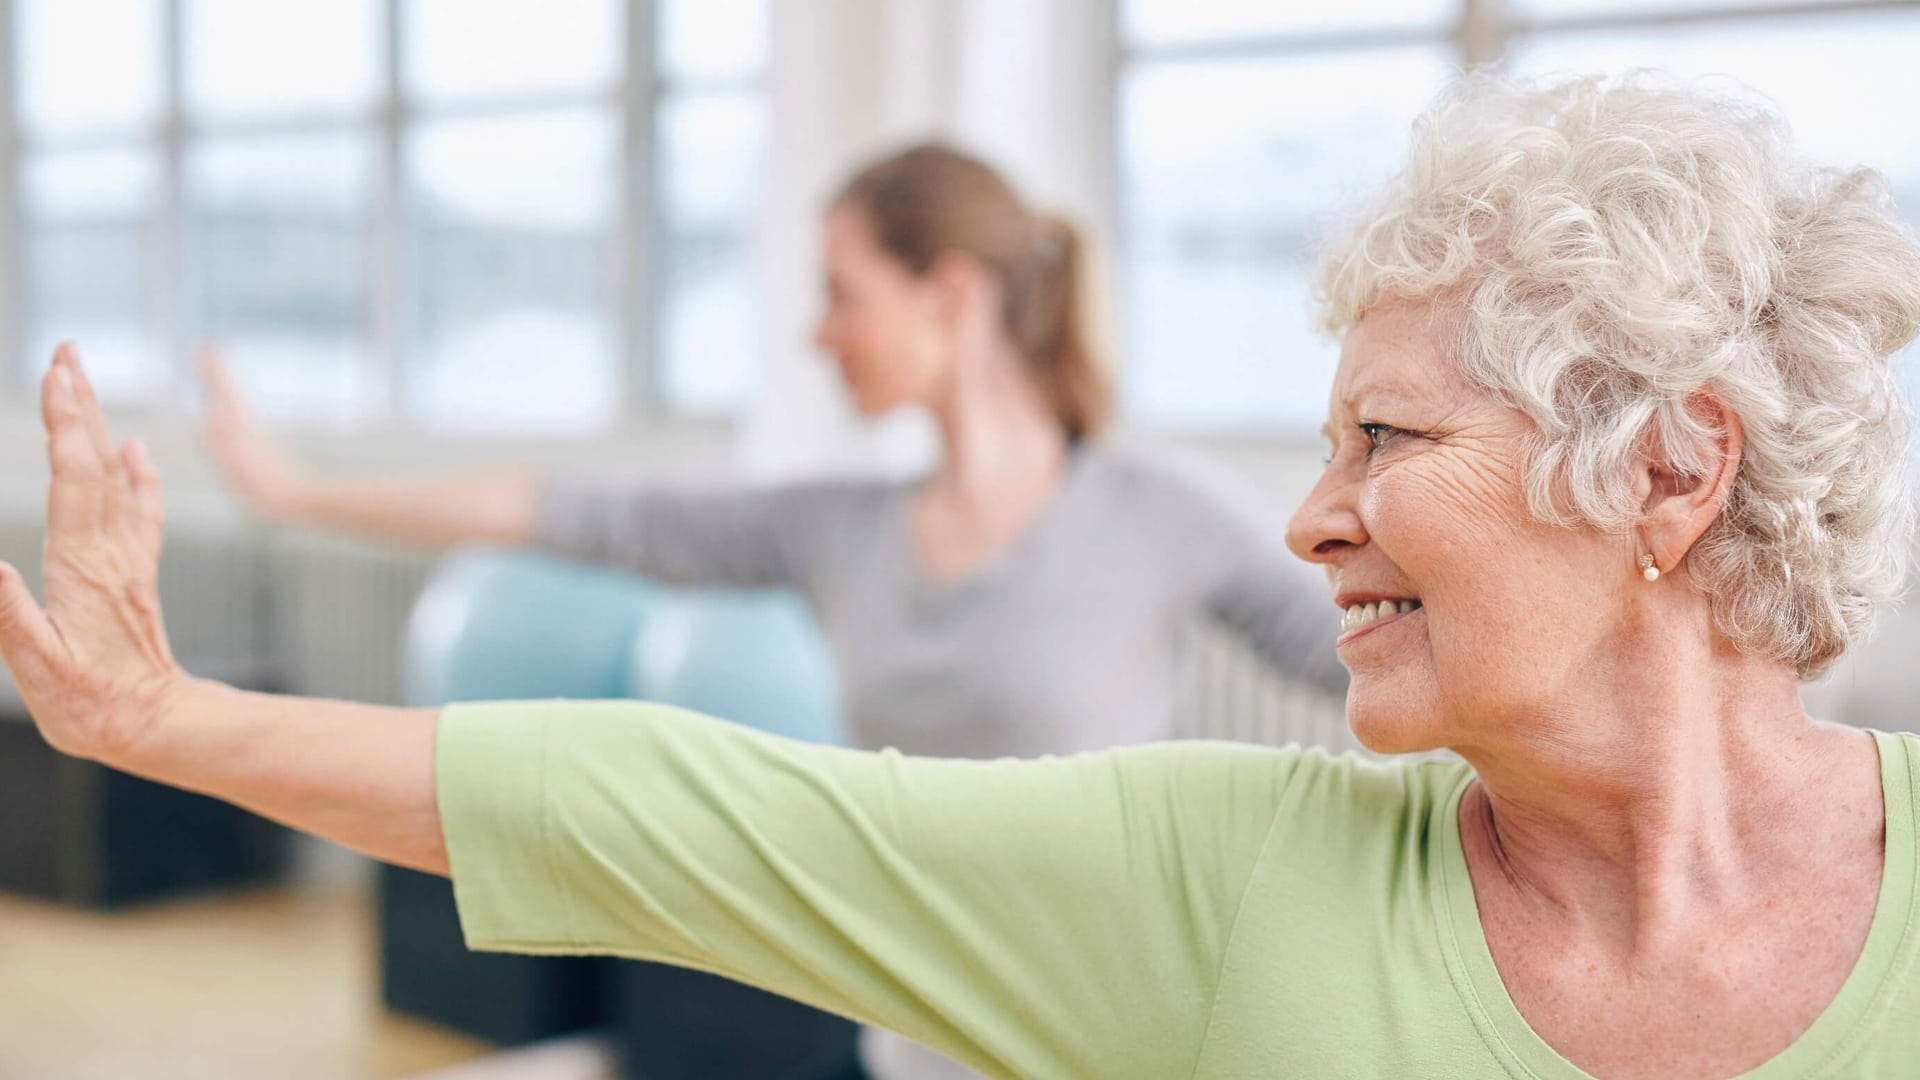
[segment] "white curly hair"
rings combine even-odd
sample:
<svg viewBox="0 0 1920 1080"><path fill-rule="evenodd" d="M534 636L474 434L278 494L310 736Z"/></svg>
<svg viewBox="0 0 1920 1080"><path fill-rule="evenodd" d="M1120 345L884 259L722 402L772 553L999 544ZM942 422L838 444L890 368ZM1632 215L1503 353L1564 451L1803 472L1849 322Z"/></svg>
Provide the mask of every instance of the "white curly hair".
<svg viewBox="0 0 1920 1080"><path fill-rule="evenodd" d="M1817 168L1799 158L1784 120L1758 101L1644 71L1622 77L1520 82L1482 73L1464 76L1416 123L1407 168L1361 209L1324 254L1318 283L1325 327L1337 335L1383 301L1434 301L1456 316L1451 352L1467 376L1536 423L1525 472L1528 504L1543 520L1625 531L1639 514L1628 483L1631 465L1651 454L1695 476L1715 435L1688 400L1703 390L1724 400L1745 426L1744 456L1720 517L1686 558L1689 577L1710 599L1716 627L1743 651L1784 661L1811 679L1870 629L1875 610L1902 587L1915 519L1906 449L1908 414L1889 359L1920 332L1920 238L1896 216L1884 179L1872 170Z"/></svg>

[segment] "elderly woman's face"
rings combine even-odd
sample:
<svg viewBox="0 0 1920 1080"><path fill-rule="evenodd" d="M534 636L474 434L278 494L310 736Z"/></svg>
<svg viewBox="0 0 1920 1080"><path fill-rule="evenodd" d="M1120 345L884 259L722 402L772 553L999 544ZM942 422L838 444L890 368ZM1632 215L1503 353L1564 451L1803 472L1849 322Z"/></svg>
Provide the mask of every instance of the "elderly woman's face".
<svg viewBox="0 0 1920 1080"><path fill-rule="evenodd" d="M1632 583L1631 556L1617 537L1541 523L1527 510L1522 489L1523 451L1532 423L1469 382L1442 352L1442 329L1429 306L1403 305L1373 310L1347 333L1330 409L1328 469L1291 522L1287 540L1297 555L1326 566L1337 604L1345 610L1337 649L1353 676L1348 708L1350 724L1364 744L1385 752L1471 745L1513 723L1551 724L1554 708L1624 632L1623 589Z"/></svg>

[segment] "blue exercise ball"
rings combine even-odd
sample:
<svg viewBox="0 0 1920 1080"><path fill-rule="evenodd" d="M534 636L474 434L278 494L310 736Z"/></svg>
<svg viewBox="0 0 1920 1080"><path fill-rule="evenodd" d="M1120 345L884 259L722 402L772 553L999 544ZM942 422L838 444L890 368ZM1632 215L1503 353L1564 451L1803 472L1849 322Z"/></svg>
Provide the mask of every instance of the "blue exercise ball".
<svg viewBox="0 0 1920 1080"><path fill-rule="evenodd" d="M576 565L539 554L465 549L440 561L416 603L408 624L405 669L407 698L414 705L433 706L456 701L523 700L553 698L602 699L626 696L628 666L635 636L654 590L648 583L622 572Z"/></svg>
<svg viewBox="0 0 1920 1080"><path fill-rule="evenodd" d="M844 739L835 666L825 642L803 600L789 592L756 590L662 589L650 599L634 640L626 692L629 696L676 705L780 735L822 743L840 743Z"/></svg>

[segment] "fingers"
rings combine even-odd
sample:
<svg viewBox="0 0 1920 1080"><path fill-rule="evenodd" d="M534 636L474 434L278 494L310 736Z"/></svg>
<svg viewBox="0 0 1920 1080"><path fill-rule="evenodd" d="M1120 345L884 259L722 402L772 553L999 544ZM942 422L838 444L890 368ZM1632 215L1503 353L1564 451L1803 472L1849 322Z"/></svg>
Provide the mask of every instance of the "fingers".
<svg viewBox="0 0 1920 1080"><path fill-rule="evenodd" d="M18 570L9 564L0 561L0 655L18 683L40 674L58 647L58 637L44 611L40 608Z"/></svg>
<svg viewBox="0 0 1920 1080"><path fill-rule="evenodd" d="M74 360L72 346L63 344L56 352L54 360L42 381L42 416L47 435L51 462L57 474L63 468L77 475L91 476L109 472L117 467L116 453L90 386Z"/></svg>
<svg viewBox="0 0 1920 1080"><path fill-rule="evenodd" d="M77 352L70 343L60 346L42 386L42 404L52 476L48 502L48 540L53 545L133 524L155 553L164 528L157 472L142 448L116 447L91 383L80 366ZM135 468L143 470L143 483L136 491Z"/></svg>
<svg viewBox="0 0 1920 1080"><path fill-rule="evenodd" d="M121 455L128 481L134 524L142 539L157 554L164 540L165 522L164 490L161 476L140 439L129 439L122 448Z"/></svg>
<svg viewBox="0 0 1920 1080"><path fill-rule="evenodd" d="M208 423L230 422L237 415L243 416L245 411L244 403L221 354L215 348L207 347L201 354L200 371L207 410Z"/></svg>
<svg viewBox="0 0 1920 1080"><path fill-rule="evenodd" d="M247 425L245 407L220 354L211 347L202 352L200 365L204 405L202 433L209 447L223 462L235 453L234 442L243 435Z"/></svg>
<svg viewBox="0 0 1920 1080"><path fill-rule="evenodd" d="M57 359L42 380L42 408L52 480L49 488L47 529L50 541L59 542L62 538L98 529L105 513L110 479L91 438L78 418L71 370Z"/></svg>
<svg viewBox="0 0 1920 1080"><path fill-rule="evenodd" d="M119 470L115 444L89 378L81 366L77 349L70 343L64 343L56 350L55 365L65 365L68 372L78 421L91 441L102 462L107 464L109 472Z"/></svg>
<svg viewBox="0 0 1920 1080"><path fill-rule="evenodd" d="M233 387L222 356L218 350L210 346L201 350L199 368L204 386L212 396L225 398L233 396Z"/></svg>

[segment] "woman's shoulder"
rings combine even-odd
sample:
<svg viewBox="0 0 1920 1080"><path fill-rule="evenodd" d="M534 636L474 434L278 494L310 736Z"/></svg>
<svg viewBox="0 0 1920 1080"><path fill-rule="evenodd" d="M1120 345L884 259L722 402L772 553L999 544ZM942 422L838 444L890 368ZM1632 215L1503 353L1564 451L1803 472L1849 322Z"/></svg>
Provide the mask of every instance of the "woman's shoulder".
<svg viewBox="0 0 1920 1080"><path fill-rule="evenodd" d="M1251 486L1239 481L1214 462L1188 451L1146 443L1103 440L1087 444L1078 451L1084 471L1101 483L1134 496L1145 495L1156 498L1232 504L1251 496Z"/></svg>
<svg viewBox="0 0 1920 1080"><path fill-rule="evenodd" d="M1154 446L1100 442L1083 449L1081 486L1100 507L1122 515L1132 523L1158 523L1167 535L1179 538L1183 547L1202 541L1230 539L1236 546L1253 537L1275 538L1283 529L1287 509L1281 500L1217 463L1186 451Z"/></svg>
<svg viewBox="0 0 1920 1080"><path fill-rule="evenodd" d="M1302 811L1321 815L1324 820L1342 820L1358 830L1398 824L1425 817L1435 805L1450 798L1470 775L1470 768L1453 755L1373 757L1355 751L1333 752L1315 747L1301 752L1302 761L1289 792Z"/></svg>
<svg viewBox="0 0 1920 1080"><path fill-rule="evenodd" d="M791 500L825 503L856 503L882 501L904 497L921 481L915 479L831 474L760 485L759 490L780 495Z"/></svg>
<svg viewBox="0 0 1920 1080"><path fill-rule="evenodd" d="M1273 748L1219 743L1173 743L1135 750L1138 764L1151 763L1152 776L1132 776L1130 807L1165 806L1162 815L1182 841L1182 851L1222 852L1221 864L1244 870L1243 885L1267 898L1261 904L1283 910L1296 928L1311 921L1325 929L1349 917L1367 919L1379 902L1408 896L1407 883L1430 880L1447 810L1472 775L1469 766L1456 759L1385 759L1297 746ZM1306 902L1311 911L1299 908L1301 882L1312 882L1315 896L1342 898L1331 909Z"/></svg>
<svg viewBox="0 0 1920 1080"><path fill-rule="evenodd" d="M1881 759L1881 774L1889 809L1899 803L1907 808L1908 831L1915 834L1915 842L1920 845L1920 732L1894 732L1872 729Z"/></svg>
<svg viewBox="0 0 1920 1080"><path fill-rule="evenodd" d="M1180 787L1214 793L1228 801L1255 800L1280 821L1301 823L1310 830L1357 833L1396 828L1411 821L1423 821L1436 805L1450 799L1471 773L1467 764L1452 756L1376 758L1351 750L1337 751L1294 744L1277 746L1194 740L1165 742L1104 752L1131 769L1153 771Z"/></svg>
<svg viewBox="0 0 1920 1080"><path fill-rule="evenodd" d="M859 476L828 475L817 477L756 484L743 489L762 502L767 513L790 529L805 531L810 523L827 526L854 525L865 526L894 510L908 497L917 481Z"/></svg>

